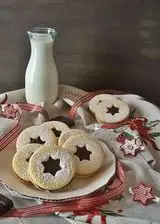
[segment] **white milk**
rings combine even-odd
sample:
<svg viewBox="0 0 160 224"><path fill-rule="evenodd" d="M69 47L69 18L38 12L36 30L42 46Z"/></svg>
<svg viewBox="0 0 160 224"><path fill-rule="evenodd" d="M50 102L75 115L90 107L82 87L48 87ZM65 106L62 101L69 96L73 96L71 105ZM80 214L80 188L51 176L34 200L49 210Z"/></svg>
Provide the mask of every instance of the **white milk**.
<svg viewBox="0 0 160 224"><path fill-rule="evenodd" d="M34 33L33 36L30 36L31 48L31 56L26 70L25 81L25 89L26 99L28 103L31 103L36 104L41 102L48 103L53 103L57 99L58 93L58 75L55 62L53 56L52 47L53 49L53 42L54 42L53 38L50 34Z"/></svg>

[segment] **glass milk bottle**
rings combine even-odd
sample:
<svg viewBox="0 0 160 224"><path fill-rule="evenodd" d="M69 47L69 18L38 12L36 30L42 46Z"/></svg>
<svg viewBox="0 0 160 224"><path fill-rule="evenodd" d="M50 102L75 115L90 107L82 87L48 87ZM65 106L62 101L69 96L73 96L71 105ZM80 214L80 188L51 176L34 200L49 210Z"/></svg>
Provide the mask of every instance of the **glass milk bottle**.
<svg viewBox="0 0 160 224"><path fill-rule="evenodd" d="M25 79L25 91L26 99L28 103L37 104L42 102L47 103L54 103L57 98L58 94L58 75L52 49L53 49L53 44L57 33L54 29L50 28L38 27L36 27L27 32L29 36L31 45L31 54L29 62L26 70Z"/></svg>

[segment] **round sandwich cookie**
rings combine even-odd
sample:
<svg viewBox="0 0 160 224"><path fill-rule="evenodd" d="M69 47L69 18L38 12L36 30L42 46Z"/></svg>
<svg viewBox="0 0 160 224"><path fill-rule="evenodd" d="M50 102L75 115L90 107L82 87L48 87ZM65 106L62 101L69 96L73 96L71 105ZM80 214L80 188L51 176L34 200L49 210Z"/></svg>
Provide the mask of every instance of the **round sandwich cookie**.
<svg viewBox="0 0 160 224"><path fill-rule="evenodd" d="M28 144L19 149L14 156L12 162L12 168L14 173L22 180L28 182L30 182L30 177L29 179L28 172L29 162L30 158L37 149L41 147L41 145L39 144Z"/></svg>
<svg viewBox="0 0 160 224"><path fill-rule="evenodd" d="M70 137L81 134L85 134L85 131L84 131L80 129L71 129L67 131L62 133L59 139L58 144L61 148L67 139L68 140Z"/></svg>
<svg viewBox="0 0 160 224"><path fill-rule="evenodd" d="M130 114L130 110L128 105L123 101L119 99L115 98L116 99L105 100L102 102L101 103L98 108L97 108L95 112L95 116L97 119L99 121L103 123L115 123L123 121L128 118L129 114Z"/></svg>
<svg viewBox="0 0 160 224"><path fill-rule="evenodd" d="M72 154L65 150L60 148L56 145L51 145L53 146L43 146L36 151L32 156L30 159L28 172L30 177L33 182L33 184L42 189L49 190L57 190L62 188L69 184L73 177L75 173L75 162L73 157Z"/></svg>
<svg viewBox="0 0 160 224"><path fill-rule="evenodd" d="M97 95L90 100L88 104L89 108L91 112L95 113L95 112L98 107L103 101L104 100L108 100L116 98L112 95L108 94L100 94L98 95Z"/></svg>
<svg viewBox="0 0 160 224"><path fill-rule="evenodd" d="M100 143L93 137L88 135L86 135L82 134L84 135L79 135L73 136L66 141L63 146L63 148L64 148L73 154L75 160L76 166L76 174L80 175L81 176L86 176L94 174L96 171L100 169L100 168L103 164L104 156L104 152L102 148Z"/></svg>
<svg viewBox="0 0 160 224"><path fill-rule="evenodd" d="M98 123L100 124L104 124L105 123L101 121L95 116Z"/></svg>
<svg viewBox="0 0 160 224"><path fill-rule="evenodd" d="M22 131L18 137L16 143L16 147L18 151L22 146L23 146L27 144L32 144L34 143L44 145L44 144L49 145L55 144L57 143L57 139L55 135L51 130L46 127L40 126L36 125L38 126L33 126L26 129Z"/></svg>
<svg viewBox="0 0 160 224"><path fill-rule="evenodd" d="M65 123L58 121L48 121L50 122L46 122L41 125L41 126L49 128L55 135L58 139L62 133L68 130L70 130L70 129Z"/></svg>

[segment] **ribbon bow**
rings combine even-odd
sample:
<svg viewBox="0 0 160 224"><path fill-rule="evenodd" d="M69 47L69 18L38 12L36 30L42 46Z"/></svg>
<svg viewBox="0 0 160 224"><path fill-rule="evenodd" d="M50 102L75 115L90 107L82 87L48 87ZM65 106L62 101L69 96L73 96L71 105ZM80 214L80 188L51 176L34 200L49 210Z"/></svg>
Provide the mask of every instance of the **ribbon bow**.
<svg viewBox="0 0 160 224"><path fill-rule="evenodd" d="M120 123L112 124L105 124L101 126L101 128L112 129L118 128L122 126L127 125L129 126L131 130L137 130L139 134L145 143L146 145L146 141L149 141L154 149L159 150L160 150L157 146L155 142L154 141L155 137L154 139L154 136L149 132L151 129L152 128L147 126L148 119L147 119L143 117L138 117L128 120L125 121Z"/></svg>

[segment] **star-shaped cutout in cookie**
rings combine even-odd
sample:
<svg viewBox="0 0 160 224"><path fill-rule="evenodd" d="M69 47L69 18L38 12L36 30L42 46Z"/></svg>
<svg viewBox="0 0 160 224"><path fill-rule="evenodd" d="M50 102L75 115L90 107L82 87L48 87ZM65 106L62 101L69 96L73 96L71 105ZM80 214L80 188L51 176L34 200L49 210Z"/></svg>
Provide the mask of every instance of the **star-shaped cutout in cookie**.
<svg viewBox="0 0 160 224"><path fill-rule="evenodd" d="M114 114L119 113L119 108L118 108L113 105L111 105L113 106L109 108L109 107L106 108L109 110L105 113L111 113L109 114L116 115Z"/></svg>
<svg viewBox="0 0 160 224"><path fill-rule="evenodd" d="M134 193L133 199L134 201L138 201L144 205L145 205L150 202L155 198L153 194L152 193L152 187L150 186L145 185L142 183L140 183L138 187L133 187L132 189L133 195Z"/></svg>
<svg viewBox="0 0 160 224"><path fill-rule="evenodd" d="M77 146L76 145L77 151L73 154L76 155L79 159L81 161L86 160L90 160L90 154L92 154L92 152L88 151L86 147L86 146L81 147Z"/></svg>
<svg viewBox="0 0 160 224"><path fill-rule="evenodd" d="M42 162L42 163L44 167L44 173L51 173L54 177L56 173L56 172L60 170L61 170L60 161L60 159L53 159L50 155L49 158L47 161Z"/></svg>
<svg viewBox="0 0 160 224"><path fill-rule="evenodd" d="M45 141L42 141L39 135L37 138L30 138L30 143L36 143L41 144L45 144Z"/></svg>
<svg viewBox="0 0 160 224"><path fill-rule="evenodd" d="M51 129L55 135L56 137L60 137L61 133L62 132L54 128L52 129Z"/></svg>

